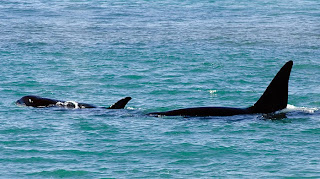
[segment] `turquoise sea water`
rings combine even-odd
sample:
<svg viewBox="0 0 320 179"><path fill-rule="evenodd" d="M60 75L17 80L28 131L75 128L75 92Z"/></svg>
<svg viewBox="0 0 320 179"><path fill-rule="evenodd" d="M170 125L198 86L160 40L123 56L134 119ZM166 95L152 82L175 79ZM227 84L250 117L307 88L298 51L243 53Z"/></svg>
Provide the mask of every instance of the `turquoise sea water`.
<svg viewBox="0 0 320 179"><path fill-rule="evenodd" d="M9 0L0 2L0 71L0 178L209 178L213 177L226 178L320 178L320 72L320 2L316 0L250 1L246 0L178 1L131 1L63 1L26 1ZM289 86L289 104L285 118L273 120L264 117L260 114L223 117L192 118L172 117L157 118L146 116L148 112L168 110L187 107L212 106L247 107L255 103L279 69L288 60L294 60ZM133 98L124 110L85 109L39 109L15 106L14 102L25 95L37 95L50 98L90 103L100 106L108 106L127 95Z"/></svg>

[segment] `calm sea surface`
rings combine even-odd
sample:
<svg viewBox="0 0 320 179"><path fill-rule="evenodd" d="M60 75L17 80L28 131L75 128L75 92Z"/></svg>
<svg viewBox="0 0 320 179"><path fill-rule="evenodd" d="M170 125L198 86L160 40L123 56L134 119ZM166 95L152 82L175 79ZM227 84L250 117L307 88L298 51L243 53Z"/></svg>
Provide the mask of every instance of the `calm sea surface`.
<svg viewBox="0 0 320 179"><path fill-rule="evenodd" d="M320 70L320 0L251 1L247 0L176 1L172 0L159 1L139 0L91 1L5 0L0 3L0 178L209 178L213 177L226 178L320 178ZM147 112L162 111L187 107L212 106L247 107L255 103L283 64L290 60L294 61L289 86L289 104L285 117L275 120L265 117L260 114L225 117L187 118L177 117L157 118L146 116ZM14 102L25 95L37 95L50 98L90 103L100 106L108 106L127 95L133 98L124 110L83 109L39 109L16 106Z"/></svg>

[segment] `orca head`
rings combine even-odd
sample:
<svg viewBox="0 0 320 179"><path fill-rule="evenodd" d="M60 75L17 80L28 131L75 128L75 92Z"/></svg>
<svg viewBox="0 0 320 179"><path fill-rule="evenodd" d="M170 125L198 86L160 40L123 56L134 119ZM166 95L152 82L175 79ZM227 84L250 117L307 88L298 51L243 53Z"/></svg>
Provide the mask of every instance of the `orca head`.
<svg viewBox="0 0 320 179"><path fill-rule="evenodd" d="M33 102L38 101L36 100L40 97L34 96L28 95L30 96L25 96L18 100L16 102L17 106L18 105L33 106L35 103Z"/></svg>
<svg viewBox="0 0 320 179"><path fill-rule="evenodd" d="M49 99L45 98L37 97L39 96L27 95L29 96L25 96L15 102L17 103L15 104L19 105L35 107L47 107L55 105L58 101L56 100Z"/></svg>

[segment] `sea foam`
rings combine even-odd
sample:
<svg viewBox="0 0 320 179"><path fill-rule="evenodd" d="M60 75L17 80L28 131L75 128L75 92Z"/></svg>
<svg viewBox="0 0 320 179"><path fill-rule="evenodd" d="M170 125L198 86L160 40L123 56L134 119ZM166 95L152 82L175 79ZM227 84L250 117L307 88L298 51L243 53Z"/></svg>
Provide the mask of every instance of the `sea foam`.
<svg viewBox="0 0 320 179"><path fill-rule="evenodd" d="M298 111L299 112L310 113L310 114L314 113L314 112L319 110L318 108L314 108L302 107L297 107L293 105L288 104L286 108L278 112L284 112L282 113L290 112L294 112Z"/></svg>
<svg viewBox="0 0 320 179"><path fill-rule="evenodd" d="M80 108L78 103L74 101L67 101L63 102L57 102L56 105L59 106L67 108L72 108L79 109Z"/></svg>

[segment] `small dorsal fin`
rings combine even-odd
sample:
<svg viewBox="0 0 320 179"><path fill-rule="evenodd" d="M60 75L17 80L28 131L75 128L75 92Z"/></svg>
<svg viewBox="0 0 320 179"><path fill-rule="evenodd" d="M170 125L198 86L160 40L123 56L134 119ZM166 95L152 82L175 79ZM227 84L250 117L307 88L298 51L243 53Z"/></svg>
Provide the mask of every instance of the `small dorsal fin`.
<svg viewBox="0 0 320 179"><path fill-rule="evenodd" d="M126 105L132 98L130 97L126 97L118 101L114 104L107 108L108 109L123 109Z"/></svg>
<svg viewBox="0 0 320 179"><path fill-rule="evenodd" d="M288 61L280 70L276 75L260 98L250 109L251 110L255 113L270 113L286 108L288 100L288 86L290 74L293 65L293 61Z"/></svg>

